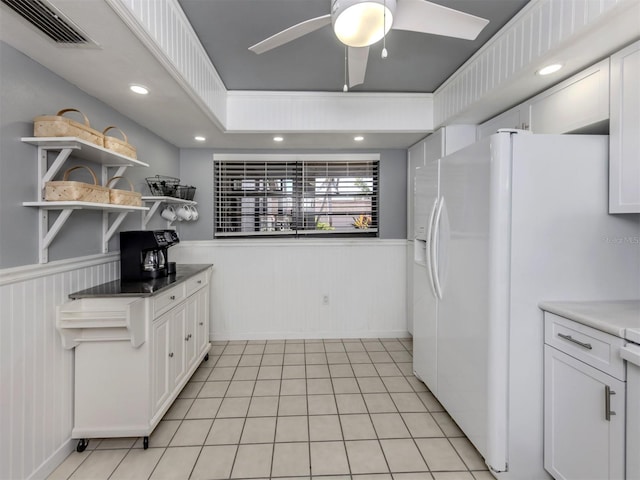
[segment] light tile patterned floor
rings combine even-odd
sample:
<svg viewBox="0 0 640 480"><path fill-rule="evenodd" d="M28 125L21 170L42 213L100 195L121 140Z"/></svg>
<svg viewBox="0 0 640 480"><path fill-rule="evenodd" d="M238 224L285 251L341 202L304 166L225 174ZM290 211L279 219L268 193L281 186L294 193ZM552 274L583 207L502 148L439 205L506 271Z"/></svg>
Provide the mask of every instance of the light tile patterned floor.
<svg viewBox="0 0 640 480"><path fill-rule="evenodd" d="M142 439L124 438L91 440L85 452L71 454L48 479L54 480L143 479L249 479L321 477L325 480L416 480L488 480L492 478L479 454L424 385L412 375L412 345L410 339L345 339L341 340L303 340L214 342L208 361L202 364L150 437L148 450L142 450Z"/></svg>

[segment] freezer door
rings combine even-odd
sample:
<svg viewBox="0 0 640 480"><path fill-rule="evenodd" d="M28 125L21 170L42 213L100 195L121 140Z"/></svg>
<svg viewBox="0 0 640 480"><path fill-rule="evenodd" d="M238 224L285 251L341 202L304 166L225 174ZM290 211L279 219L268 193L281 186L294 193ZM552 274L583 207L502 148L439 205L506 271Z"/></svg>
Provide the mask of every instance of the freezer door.
<svg viewBox="0 0 640 480"><path fill-rule="evenodd" d="M507 416L506 395L507 381L506 360L507 308L502 306L502 312L496 312L495 298L508 306L508 296L495 291L503 286L508 289L508 235L508 211L509 199L510 134L500 134L484 140L442 159L440 169L440 190L443 207L435 230L438 244L437 265L437 278L442 294L438 309L439 318L437 332L438 399L495 471L502 471L506 468L507 442L506 422Z"/></svg>
<svg viewBox="0 0 640 480"><path fill-rule="evenodd" d="M435 216L438 199L439 167L439 160L429 162L422 168L418 169L415 180L415 193L416 233L421 231L420 238L416 238L414 245L413 284L413 346L414 350L413 365L416 376L421 379L434 394L437 392L437 345L436 341L437 325L437 300L435 294L430 253L432 239L433 221Z"/></svg>

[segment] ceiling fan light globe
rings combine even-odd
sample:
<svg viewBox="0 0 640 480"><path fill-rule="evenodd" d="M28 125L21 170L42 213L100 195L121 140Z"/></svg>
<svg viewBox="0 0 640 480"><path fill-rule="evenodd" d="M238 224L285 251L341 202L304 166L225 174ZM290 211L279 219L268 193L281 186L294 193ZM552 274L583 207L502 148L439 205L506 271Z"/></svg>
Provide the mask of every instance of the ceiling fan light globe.
<svg viewBox="0 0 640 480"><path fill-rule="evenodd" d="M346 45L353 47L363 47L371 45L381 40L390 29L393 22L393 14L395 10L395 0L336 0L333 5L332 15L334 32L340 41Z"/></svg>

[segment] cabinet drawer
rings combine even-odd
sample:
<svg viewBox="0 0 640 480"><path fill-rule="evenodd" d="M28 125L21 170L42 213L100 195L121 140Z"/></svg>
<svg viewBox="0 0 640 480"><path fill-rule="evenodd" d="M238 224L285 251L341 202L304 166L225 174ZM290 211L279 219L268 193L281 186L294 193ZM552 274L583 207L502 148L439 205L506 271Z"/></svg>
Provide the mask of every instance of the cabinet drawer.
<svg viewBox="0 0 640 480"><path fill-rule="evenodd" d="M620 349L626 342L622 339L545 311L545 343L620 380L625 380L625 368L624 363L620 356Z"/></svg>
<svg viewBox="0 0 640 480"><path fill-rule="evenodd" d="M156 296L153 301L154 318L167 311L180 302L186 297L185 292L185 284L182 283Z"/></svg>
<svg viewBox="0 0 640 480"><path fill-rule="evenodd" d="M198 274L192 277L186 281L186 295L188 296L203 287L207 284L207 271Z"/></svg>

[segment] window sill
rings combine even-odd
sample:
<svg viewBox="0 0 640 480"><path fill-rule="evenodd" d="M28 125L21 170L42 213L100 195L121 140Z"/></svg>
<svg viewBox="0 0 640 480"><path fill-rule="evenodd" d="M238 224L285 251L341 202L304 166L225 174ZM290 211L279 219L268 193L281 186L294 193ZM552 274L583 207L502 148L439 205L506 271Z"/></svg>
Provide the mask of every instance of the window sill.
<svg viewBox="0 0 640 480"><path fill-rule="evenodd" d="M316 237L296 238L288 237L284 238L235 238L234 237L210 240L186 241L182 241L173 248L182 246L192 248L223 247L227 246L232 247L276 247L280 246L291 247L295 247L328 246L332 247L351 246L407 246L407 239L382 239L369 237L359 238L350 237L348 238L320 238Z"/></svg>

